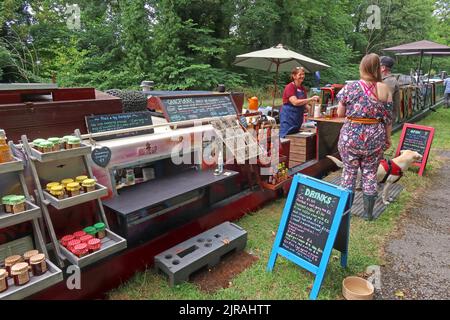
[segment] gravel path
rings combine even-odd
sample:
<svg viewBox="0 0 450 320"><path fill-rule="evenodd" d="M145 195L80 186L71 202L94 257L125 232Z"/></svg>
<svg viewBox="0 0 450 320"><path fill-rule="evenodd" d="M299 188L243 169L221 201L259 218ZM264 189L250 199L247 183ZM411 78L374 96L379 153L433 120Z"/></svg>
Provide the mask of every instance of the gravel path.
<svg viewBox="0 0 450 320"><path fill-rule="evenodd" d="M381 267L381 289L376 296L377 299L403 299L407 300L418 299L450 299L450 151L441 154L445 162L440 170L433 178L434 184L425 194L421 195L420 199L408 213L406 217L399 227L398 233L386 244L385 249L386 265Z"/></svg>

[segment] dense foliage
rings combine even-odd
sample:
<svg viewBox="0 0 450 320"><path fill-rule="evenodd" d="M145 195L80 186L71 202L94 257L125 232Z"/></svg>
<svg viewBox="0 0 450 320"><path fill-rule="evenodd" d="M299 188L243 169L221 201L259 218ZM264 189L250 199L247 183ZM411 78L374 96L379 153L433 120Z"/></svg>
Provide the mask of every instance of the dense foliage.
<svg viewBox="0 0 450 320"><path fill-rule="evenodd" d="M359 59L367 52L382 53L381 49L407 42L428 39L450 46L449 0L319 0L315 1L297 0L80 0L70 2L59 0L0 0L0 82L48 82L55 78L59 86L92 86L100 89L119 88L137 88L142 80L154 80L158 89L212 89L223 82L228 89L241 90L245 87L269 91L274 74L231 65L236 55L269 47L281 43L293 50L333 66L321 72L321 84L341 82L357 77ZM380 29L367 28L371 13L367 11L371 4L380 7ZM417 58L401 58L395 71L407 73L417 64ZM435 60L435 71L450 69L448 57ZM70 5L75 2L80 10L80 25L76 25L76 13ZM287 81L287 74L278 78L281 86Z"/></svg>

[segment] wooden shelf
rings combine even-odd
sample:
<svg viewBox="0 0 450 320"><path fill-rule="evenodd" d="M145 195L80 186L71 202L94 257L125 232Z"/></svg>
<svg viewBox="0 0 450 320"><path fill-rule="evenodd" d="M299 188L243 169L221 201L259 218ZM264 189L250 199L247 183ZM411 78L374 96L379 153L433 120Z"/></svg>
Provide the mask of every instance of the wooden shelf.
<svg viewBox="0 0 450 320"><path fill-rule="evenodd" d="M75 265L81 268L96 262L109 256L119 251L126 249L127 245L126 240L114 233L108 229L106 229L106 236L101 241L101 249L95 252L89 254L83 257L79 258L67 249L64 246L60 245L60 249L65 258L70 262Z"/></svg>
<svg viewBox="0 0 450 320"><path fill-rule="evenodd" d="M97 183L96 184L96 189L97 190L85 193L80 193L80 195L69 197L62 199L58 199L44 190L43 191L45 197L47 201L49 201L52 206L59 210L74 206L80 204L93 200L97 199L108 194L107 188Z"/></svg>
<svg viewBox="0 0 450 320"><path fill-rule="evenodd" d="M14 158L14 160L10 162L2 163L0 163L0 174L12 172L22 171L24 167L22 161L16 158Z"/></svg>
<svg viewBox="0 0 450 320"><path fill-rule="evenodd" d="M33 148L33 144L30 144L31 155L39 162L47 162L60 160L70 158L86 155L91 153L91 146L86 145L81 143L81 146L77 148L50 152L47 153L43 153Z"/></svg>
<svg viewBox="0 0 450 320"><path fill-rule="evenodd" d="M270 184L266 182L262 181L261 182L261 186L266 189L270 190L274 190L272 191L279 189L284 186L284 184L291 181L292 179L292 177L290 177L286 179L274 185L275 184Z"/></svg>
<svg viewBox="0 0 450 320"><path fill-rule="evenodd" d="M0 294L0 300L19 300L27 297L45 289L59 282L63 281L63 276L62 271L47 259L46 261L48 270L43 275L39 276L31 276L30 272L30 281L26 284L22 286L15 286L12 278L9 278L8 281L9 288L5 291Z"/></svg>
<svg viewBox="0 0 450 320"><path fill-rule="evenodd" d="M41 216L41 211L39 207L31 203L30 201L26 200L26 211L18 213L5 213L1 207L0 212L0 228L5 228L13 225L32 220Z"/></svg>

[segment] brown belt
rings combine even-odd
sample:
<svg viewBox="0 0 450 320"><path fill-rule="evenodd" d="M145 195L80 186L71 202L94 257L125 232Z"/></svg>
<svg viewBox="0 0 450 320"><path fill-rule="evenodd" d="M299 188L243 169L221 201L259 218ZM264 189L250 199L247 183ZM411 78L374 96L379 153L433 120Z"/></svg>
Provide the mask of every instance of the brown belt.
<svg viewBox="0 0 450 320"><path fill-rule="evenodd" d="M374 118L363 118L347 117L348 120L353 123L366 124L377 124L381 122L382 120Z"/></svg>

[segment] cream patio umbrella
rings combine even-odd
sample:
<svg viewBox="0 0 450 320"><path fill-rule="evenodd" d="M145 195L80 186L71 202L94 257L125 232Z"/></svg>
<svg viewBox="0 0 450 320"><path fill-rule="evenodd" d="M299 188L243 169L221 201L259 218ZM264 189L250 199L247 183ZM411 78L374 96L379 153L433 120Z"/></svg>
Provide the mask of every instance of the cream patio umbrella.
<svg viewBox="0 0 450 320"><path fill-rule="evenodd" d="M275 87L272 106L274 106L274 102L277 90L277 81L279 72L290 72L295 67L303 67L307 73L312 73L329 67L331 67L323 63L293 51L289 49L281 44L267 49L251 52L236 56L233 65L263 70L271 72L275 72L274 85Z"/></svg>

